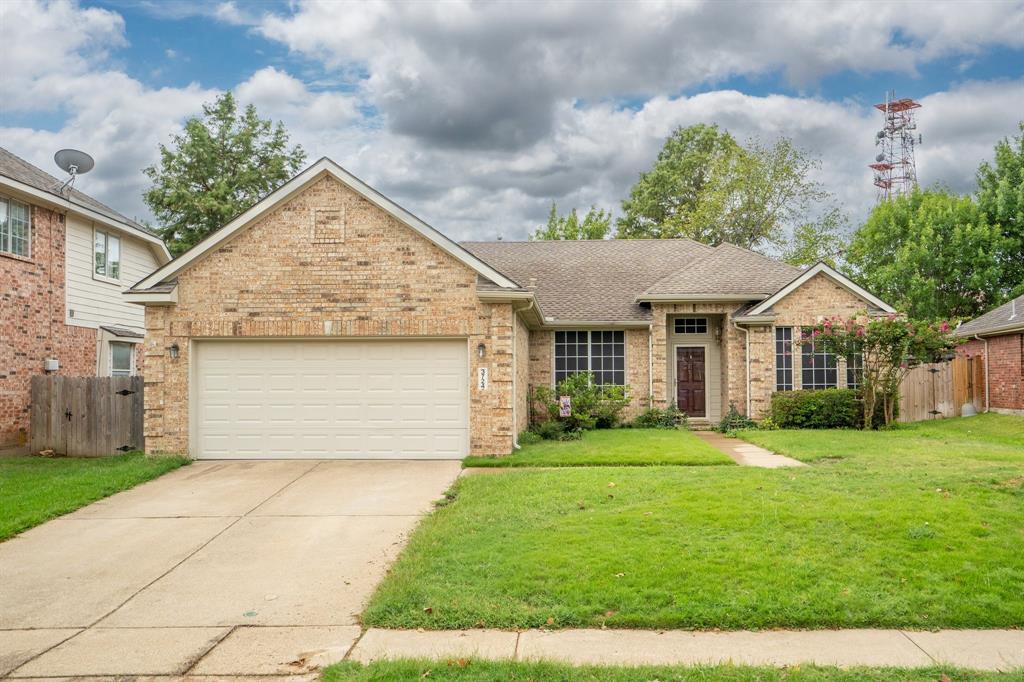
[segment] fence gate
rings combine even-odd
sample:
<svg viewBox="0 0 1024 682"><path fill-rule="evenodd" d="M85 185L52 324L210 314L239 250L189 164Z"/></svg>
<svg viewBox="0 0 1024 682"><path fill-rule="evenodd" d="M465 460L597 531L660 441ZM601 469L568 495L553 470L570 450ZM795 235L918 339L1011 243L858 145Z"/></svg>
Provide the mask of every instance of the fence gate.
<svg viewBox="0 0 1024 682"><path fill-rule="evenodd" d="M33 376L31 382L31 451L53 450L57 454L72 456L103 456L144 449L143 420L143 377L87 377Z"/></svg>
<svg viewBox="0 0 1024 682"><path fill-rule="evenodd" d="M954 362L922 364L912 369L905 377L900 387L900 402L897 422L913 422L959 415L959 408L954 397Z"/></svg>

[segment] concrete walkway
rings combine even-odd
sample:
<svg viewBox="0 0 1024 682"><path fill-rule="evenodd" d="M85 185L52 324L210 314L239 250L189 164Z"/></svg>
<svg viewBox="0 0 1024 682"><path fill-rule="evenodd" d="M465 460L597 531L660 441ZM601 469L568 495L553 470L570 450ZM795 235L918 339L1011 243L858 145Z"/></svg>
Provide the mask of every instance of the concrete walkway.
<svg viewBox="0 0 1024 682"><path fill-rule="evenodd" d="M790 666L809 662L820 665L918 667L940 664L983 670L1006 671L1024 667L1024 630L952 630L929 632L890 630L859 630L718 632L611 630L529 630L522 633L494 630L446 631L421 631L369 629L356 644L347 657L364 663L387 658L451 658L474 657L492 659L543 660L592 665L688 665L728 663L768 666Z"/></svg>
<svg viewBox="0 0 1024 682"><path fill-rule="evenodd" d="M711 431L693 431L695 435L732 458L738 465L765 468L778 468L807 466L803 462L784 456L776 454L770 451L737 438L729 438L717 432Z"/></svg>
<svg viewBox="0 0 1024 682"><path fill-rule="evenodd" d="M198 462L28 531L0 545L0 675L14 678L79 676L205 675L220 676L305 674L344 657L362 632L357 619L369 596L400 551L409 532L459 474L461 462L387 461Z"/></svg>

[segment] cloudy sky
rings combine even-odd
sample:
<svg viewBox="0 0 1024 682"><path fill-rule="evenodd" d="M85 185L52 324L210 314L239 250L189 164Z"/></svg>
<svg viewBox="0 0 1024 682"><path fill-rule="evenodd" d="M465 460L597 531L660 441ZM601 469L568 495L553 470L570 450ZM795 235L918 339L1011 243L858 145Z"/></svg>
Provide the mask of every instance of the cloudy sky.
<svg viewBox="0 0 1024 682"><path fill-rule="evenodd" d="M640 172L650 167L664 139L675 126L716 122L740 138L788 136L822 160L821 178L857 221L875 201L869 168L881 115L871 107L889 90L921 101L919 175L923 184L939 183L971 192L975 167L1024 115L1024 2L842 2L830 3L652 2L264 2L179 0L47 2L4 0L0 5L0 144L56 175L51 154L61 147L78 147L95 155L97 166L77 186L131 216L150 217L140 197L146 181L140 170L155 160L157 150L201 105L226 89L288 127L311 160L327 155L454 238L523 238L544 219L553 200L562 208L597 206L615 211Z"/></svg>

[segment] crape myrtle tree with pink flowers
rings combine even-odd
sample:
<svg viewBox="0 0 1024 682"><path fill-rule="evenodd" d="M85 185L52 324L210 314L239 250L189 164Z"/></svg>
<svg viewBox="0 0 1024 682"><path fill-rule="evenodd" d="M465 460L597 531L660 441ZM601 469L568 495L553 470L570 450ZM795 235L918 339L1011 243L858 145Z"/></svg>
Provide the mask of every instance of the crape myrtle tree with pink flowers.
<svg viewBox="0 0 1024 682"><path fill-rule="evenodd" d="M815 347L839 357L861 356L863 369L861 384L863 396L864 428L870 430L877 403L882 402L885 425L893 423L901 383L909 371L918 364L938 361L951 356L960 342L952 333L952 327L946 322L933 323L909 319L893 314L882 317L869 317L865 311L849 318L833 317L806 329L803 334L803 341L813 341Z"/></svg>

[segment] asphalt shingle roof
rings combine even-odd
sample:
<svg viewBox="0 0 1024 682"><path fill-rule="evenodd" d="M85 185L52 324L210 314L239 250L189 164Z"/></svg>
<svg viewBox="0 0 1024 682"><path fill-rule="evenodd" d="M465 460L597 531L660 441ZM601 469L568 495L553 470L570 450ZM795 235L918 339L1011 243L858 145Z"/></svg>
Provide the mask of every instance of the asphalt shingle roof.
<svg viewBox="0 0 1024 682"><path fill-rule="evenodd" d="M588 321L645 321L650 319L650 310L636 303L637 297L658 280L714 251L711 247L686 239L672 240L593 240L589 241L465 242L462 246L523 287L533 286L543 315L559 320Z"/></svg>
<svg viewBox="0 0 1024 682"><path fill-rule="evenodd" d="M643 293L653 296L693 294L697 295L718 294L765 296L773 294L800 275L802 270L787 264L730 244L722 244L714 249L709 255L683 267L659 280Z"/></svg>
<svg viewBox="0 0 1024 682"><path fill-rule="evenodd" d="M956 330L957 335L962 336L984 335L1004 329L1012 329L1019 326L1024 329L1024 294L976 318L961 325Z"/></svg>
<svg viewBox="0 0 1024 682"><path fill-rule="evenodd" d="M25 184L63 199L69 198L57 192L63 182L5 149L0 146L0 175ZM138 229L153 233L150 229L123 215L106 205L76 189L72 189L69 196L72 202L97 212L107 217L127 224Z"/></svg>

